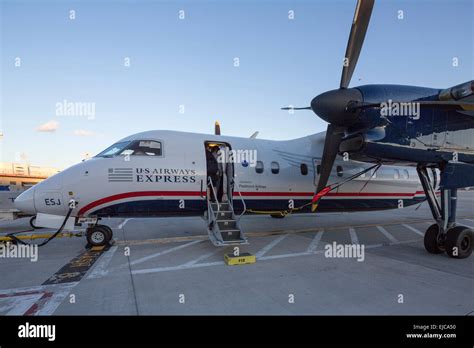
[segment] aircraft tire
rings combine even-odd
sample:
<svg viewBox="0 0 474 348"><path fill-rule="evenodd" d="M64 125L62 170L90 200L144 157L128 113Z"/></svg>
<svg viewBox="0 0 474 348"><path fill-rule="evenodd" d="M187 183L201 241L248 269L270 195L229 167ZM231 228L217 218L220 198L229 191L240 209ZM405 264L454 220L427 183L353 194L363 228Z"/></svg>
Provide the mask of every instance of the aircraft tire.
<svg viewBox="0 0 474 348"><path fill-rule="evenodd" d="M445 242L446 252L450 257L460 259L469 257L471 254L474 240L473 236L473 232L470 228L463 226L457 226L447 231L447 237Z"/></svg>
<svg viewBox="0 0 474 348"><path fill-rule="evenodd" d="M108 245L112 237L112 231L109 227L102 225L96 225L96 226L88 228L86 232L86 238L88 243L92 246L103 246Z"/></svg>
<svg viewBox="0 0 474 348"><path fill-rule="evenodd" d="M440 229L438 225L439 224L432 224L426 231L424 237L424 245L426 250L430 253L435 254L439 254L444 252L445 250L443 243L441 243L439 239Z"/></svg>

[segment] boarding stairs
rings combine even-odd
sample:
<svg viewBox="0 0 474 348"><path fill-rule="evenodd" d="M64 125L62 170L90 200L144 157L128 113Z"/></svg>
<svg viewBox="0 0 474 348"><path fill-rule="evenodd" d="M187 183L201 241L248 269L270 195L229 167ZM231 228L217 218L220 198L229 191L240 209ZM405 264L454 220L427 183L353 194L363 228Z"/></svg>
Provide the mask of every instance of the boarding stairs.
<svg viewBox="0 0 474 348"><path fill-rule="evenodd" d="M235 213L233 205L233 198L230 193L227 202L218 202L215 188L210 177L208 179L208 187L207 202L208 208L207 212L208 224L208 234L211 241L215 246L227 246L249 244L241 229L239 221L241 217L245 212L245 202L238 190L239 196L243 203L243 210L241 214L237 216ZM234 180L232 180L229 192L233 192L234 184ZM210 191L212 191L214 199L211 199Z"/></svg>

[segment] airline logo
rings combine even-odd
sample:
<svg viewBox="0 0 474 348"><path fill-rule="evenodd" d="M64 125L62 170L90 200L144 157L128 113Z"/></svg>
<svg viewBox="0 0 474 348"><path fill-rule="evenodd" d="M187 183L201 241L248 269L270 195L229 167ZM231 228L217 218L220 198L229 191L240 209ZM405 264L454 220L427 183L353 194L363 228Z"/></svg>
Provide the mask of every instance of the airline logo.
<svg viewBox="0 0 474 348"><path fill-rule="evenodd" d="M157 183L163 182L164 183L196 183L196 172L194 169L172 168L108 168L108 182L129 182L148 183L152 182Z"/></svg>

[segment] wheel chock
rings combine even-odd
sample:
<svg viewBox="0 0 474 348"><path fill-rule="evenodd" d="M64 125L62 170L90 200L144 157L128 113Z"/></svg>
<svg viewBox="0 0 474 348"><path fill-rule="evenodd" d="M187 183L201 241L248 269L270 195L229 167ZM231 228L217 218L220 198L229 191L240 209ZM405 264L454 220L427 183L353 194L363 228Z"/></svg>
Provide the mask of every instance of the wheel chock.
<svg viewBox="0 0 474 348"><path fill-rule="evenodd" d="M249 253L241 253L240 255L236 256L233 254L225 254L224 256L224 260L227 265L237 265L252 264L256 262L256 256Z"/></svg>

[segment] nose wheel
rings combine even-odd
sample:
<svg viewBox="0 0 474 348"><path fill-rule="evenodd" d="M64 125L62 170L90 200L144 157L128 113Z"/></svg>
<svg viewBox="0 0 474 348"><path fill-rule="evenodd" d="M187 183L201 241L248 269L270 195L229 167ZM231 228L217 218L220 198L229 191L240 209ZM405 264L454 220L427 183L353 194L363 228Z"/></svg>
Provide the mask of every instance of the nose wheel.
<svg viewBox="0 0 474 348"><path fill-rule="evenodd" d="M86 233L86 237L87 241L90 246L104 246L108 245L113 236L113 232L108 226L102 225L97 225L87 228Z"/></svg>

